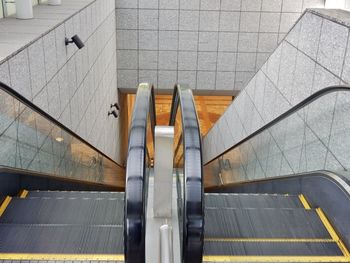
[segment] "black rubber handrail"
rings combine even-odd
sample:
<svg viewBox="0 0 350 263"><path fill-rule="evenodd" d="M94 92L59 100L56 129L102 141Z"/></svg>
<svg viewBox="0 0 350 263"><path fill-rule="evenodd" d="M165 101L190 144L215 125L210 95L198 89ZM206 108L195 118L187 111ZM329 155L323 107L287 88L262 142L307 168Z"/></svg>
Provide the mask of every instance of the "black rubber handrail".
<svg viewBox="0 0 350 263"><path fill-rule="evenodd" d="M109 160L116 165L124 169L124 167L109 157L101 151L92 145L73 131L71 129L64 125L54 118L23 96L4 83L0 82L0 89L16 99L28 107L32 110L36 112L51 122L55 125L59 127L63 130L68 133L73 137L79 140L107 159Z"/></svg>
<svg viewBox="0 0 350 263"><path fill-rule="evenodd" d="M176 85L174 89L170 117L169 125L174 127L178 108L180 107L182 119L182 133L183 155L184 160L183 164L184 184L183 189L183 226L182 263L193 263L202 262L204 229L203 180L203 172L200 130L192 92L186 85Z"/></svg>
<svg viewBox="0 0 350 263"><path fill-rule="evenodd" d="M156 123L153 86L146 83L141 83L138 88L135 101L129 134L128 152L126 170L125 206L124 219L124 244L125 262L130 263L145 263L145 244L146 222L146 209L148 180L146 172L147 164L147 136L148 120L150 120L152 135L154 139L154 130Z"/></svg>
<svg viewBox="0 0 350 263"><path fill-rule="evenodd" d="M243 139L231 147L210 160L203 165L207 165L224 155L240 145L254 137L259 134L270 128L282 120L286 118L299 110L304 107L308 105L314 101L330 93L341 91L350 91L350 87L346 86L339 85L337 86L331 86L320 90L314 93L305 99L288 110L279 116L262 127Z"/></svg>

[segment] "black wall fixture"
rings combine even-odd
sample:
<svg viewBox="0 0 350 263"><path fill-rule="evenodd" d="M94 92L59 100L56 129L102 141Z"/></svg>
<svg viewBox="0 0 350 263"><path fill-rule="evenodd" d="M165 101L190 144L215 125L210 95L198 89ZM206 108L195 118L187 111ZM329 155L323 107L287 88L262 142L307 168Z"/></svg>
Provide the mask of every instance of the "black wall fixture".
<svg viewBox="0 0 350 263"><path fill-rule="evenodd" d="M119 105L116 101L116 103L110 105L110 109L111 108L115 107L119 112L120 108Z"/></svg>
<svg viewBox="0 0 350 263"><path fill-rule="evenodd" d="M114 102L116 103L110 105L110 109L113 109L115 106L115 110L112 110L108 112L108 116L113 115L116 119L118 116L117 110L118 112L120 109L120 108L117 102Z"/></svg>
<svg viewBox="0 0 350 263"><path fill-rule="evenodd" d="M70 43L74 43L76 45L78 49L82 49L85 46L83 42L79 37L78 35L74 35L71 39L70 41L68 38L65 38L65 44L66 46L70 44Z"/></svg>
<svg viewBox="0 0 350 263"><path fill-rule="evenodd" d="M108 114L108 116L112 115L116 118L118 118L118 112L117 114L116 110L112 110L114 111L109 111Z"/></svg>

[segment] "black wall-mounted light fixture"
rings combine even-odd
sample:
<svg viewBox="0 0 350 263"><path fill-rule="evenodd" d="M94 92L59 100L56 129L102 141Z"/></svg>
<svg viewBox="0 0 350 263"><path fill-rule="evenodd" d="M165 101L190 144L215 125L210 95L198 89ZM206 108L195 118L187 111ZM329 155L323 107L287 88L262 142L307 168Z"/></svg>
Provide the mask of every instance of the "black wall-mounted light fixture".
<svg viewBox="0 0 350 263"><path fill-rule="evenodd" d="M118 113L116 112L120 110L120 108L117 102L113 104L110 104L110 109L114 109L112 108L115 107L115 110L112 110L108 112L108 116L112 115L116 118L118 118Z"/></svg>
<svg viewBox="0 0 350 263"><path fill-rule="evenodd" d="M79 37L78 35L74 35L71 39L70 41L68 38L65 38L65 44L66 46L70 44L71 43L73 43L78 47L76 48L80 49L84 47L84 43L82 41Z"/></svg>
<svg viewBox="0 0 350 263"><path fill-rule="evenodd" d="M119 112L120 108L119 105L116 101L116 103L110 105L110 109L111 108L115 107Z"/></svg>
<svg viewBox="0 0 350 263"><path fill-rule="evenodd" d="M112 110L114 111L109 111L108 114L108 116L112 115L116 118L118 118L118 112L117 114L116 110Z"/></svg>

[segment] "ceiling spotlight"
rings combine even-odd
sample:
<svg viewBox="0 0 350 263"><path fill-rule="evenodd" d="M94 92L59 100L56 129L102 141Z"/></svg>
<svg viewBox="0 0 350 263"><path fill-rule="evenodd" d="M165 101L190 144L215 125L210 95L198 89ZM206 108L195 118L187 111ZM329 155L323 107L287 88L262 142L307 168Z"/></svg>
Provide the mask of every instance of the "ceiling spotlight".
<svg viewBox="0 0 350 263"><path fill-rule="evenodd" d="M82 41L79 37L78 35L74 35L71 39L70 41L68 38L65 38L65 44L66 46L70 44L71 43L73 43L78 47L76 48L80 49L84 47L84 43Z"/></svg>
<svg viewBox="0 0 350 263"><path fill-rule="evenodd" d="M54 139L58 142L63 142L65 140L61 137L58 137Z"/></svg>

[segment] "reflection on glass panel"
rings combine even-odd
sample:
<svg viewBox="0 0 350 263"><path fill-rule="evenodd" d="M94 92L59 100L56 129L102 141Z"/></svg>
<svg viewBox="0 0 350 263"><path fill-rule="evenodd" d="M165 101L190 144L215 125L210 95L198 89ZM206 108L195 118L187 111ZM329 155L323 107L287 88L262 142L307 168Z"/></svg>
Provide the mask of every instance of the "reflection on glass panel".
<svg viewBox="0 0 350 263"><path fill-rule="evenodd" d="M183 145L182 126L182 118L180 105L177 109L176 117L175 121L174 130L175 128L174 145L174 150L175 148L174 157L174 167L178 168L182 168L183 166Z"/></svg>
<svg viewBox="0 0 350 263"><path fill-rule="evenodd" d="M7 17L15 14L16 12L16 6L15 1L7 1L3 0L4 6L4 16Z"/></svg>
<svg viewBox="0 0 350 263"><path fill-rule="evenodd" d="M4 17L3 8L3 4L2 0L0 2L0 18L3 18Z"/></svg>
<svg viewBox="0 0 350 263"><path fill-rule="evenodd" d="M179 223L180 239L181 251L182 253L183 239L183 217L184 195L184 182L183 167L184 163L183 146L182 122L182 117L181 110L180 106L177 108L174 129L175 129L174 144L173 148L174 150L174 162L173 160L176 176L177 187L178 205L178 215Z"/></svg>
<svg viewBox="0 0 350 263"><path fill-rule="evenodd" d="M350 167L350 105L349 92L343 91L337 91L321 97L287 117L226 153L205 166L205 187L212 187L247 181L270 178L320 170L328 170L340 173L350 179L349 171Z"/></svg>
<svg viewBox="0 0 350 263"><path fill-rule="evenodd" d="M178 207L178 214L180 238L180 243L181 248L180 250L182 254L183 248L182 250L183 244L183 214L184 194L184 190L183 192L184 186L184 180L183 169L181 168L176 168L175 171L176 175L177 189L177 193L178 201L177 199Z"/></svg>
<svg viewBox="0 0 350 263"><path fill-rule="evenodd" d="M0 18L7 17L16 14L16 5L15 0L0 0ZM48 1L46 0L32 0L32 5L35 6L42 3L46 3Z"/></svg>
<svg viewBox="0 0 350 263"><path fill-rule="evenodd" d="M0 90L0 139L1 143L0 152L0 165L5 167L18 168L23 170L72 179L111 185L117 187L123 188L125 184L124 169L104 156L95 149L48 119L21 102L17 100L5 91Z"/></svg>
<svg viewBox="0 0 350 263"><path fill-rule="evenodd" d="M152 126L151 121L150 114L148 114L147 129L147 142L146 140L147 146L147 151L146 155L147 161L147 166L153 166L153 161L154 155L153 157L154 151L154 144L152 130Z"/></svg>
<svg viewBox="0 0 350 263"><path fill-rule="evenodd" d="M1 145L0 150L0 160L1 164L7 164L7 166L20 168L20 164L19 153L17 146L17 132L18 122L16 120L9 124L9 125L1 135L0 138Z"/></svg>
<svg viewBox="0 0 350 263"><path fill-rule="evenodd" d="M148 114L147 128L146 143L146 164L145 162L146 168L146 173L144 176L144 183L145 187L144 188L145 190L144 197L147 203L148 189L148 183L150 174L152 170L151 171L151 167L153 167L154 163L154 156L152 155L154 152L154 140L152 132L152 128L154 131L154 127L152 127L151 116L152 115Z"/></svg>

